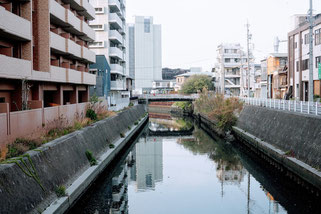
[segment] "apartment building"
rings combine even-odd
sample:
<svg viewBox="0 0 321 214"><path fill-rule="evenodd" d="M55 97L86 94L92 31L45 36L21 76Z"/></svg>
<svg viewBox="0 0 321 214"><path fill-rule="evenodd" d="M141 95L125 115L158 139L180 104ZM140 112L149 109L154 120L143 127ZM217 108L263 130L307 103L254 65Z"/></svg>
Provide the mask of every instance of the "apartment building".
<svg viewBox="0 0 321 214"><path fill-rule="evenodd" d="M90 0L90 2L95 8L96 19L90 22L90 26L96 31L96 40L89 45L90 49L98 56L104 56L109 64L110 70L110 93L106 96L111 110L119 110L128 106L129 102L130 94L127 84L128 76L126 76L126 43L126 4L125 0Z"/></svg>
<svg viewBox="0 0 321 214"><path fill-rule="evenodd" d="M222 44L217 47L217 63L215 67L217 86L219 91L228 95L239 96L247 94L247 68L247 56L240 44L236 43L225 43L227 44ZM252 62L250 65L251 83L251 89L255 88L254 87L254 75L253 70L254 66ZM249 58L252 59L252 56Z"/></svg>
<svg viewBox="0 0 321 214"><path fill-rule="evenodd" d="M15 111L36 108L41 108L42 104L46 107L87 102L89 98L89 86L96 83L95 75L89 73L89 64L95 63L95 54L88 49L88 43L95 39L95 32L89 27L88 22L94 19L95 15L94 8L85 0L81 1L67 0L48 0L6 1L0 0L0 103L9 103L9 111Z"/></svg>
<svg viewBox="0 0 321 214"><path fill-rule="evenodd" d="M284 98L287 92L288 87L287 82L287 73L288 69L287 64L287 53L273 53L268 56L266 61L267 63L267 84L268 98L280 99Z"/></svg>
<svg viewBox="0 0 321 214"><path fill-rule="evenodd" d="M134 81L133 87L136 94L149 93L152 89L153 81L162 79L162 55L161 32L161 26L153 24L153 17L135 16L135 24L128 25L128 37L129 45L128 58L129 60L128 73L133 75Z"/></svg>
<svg viewBox="0 0 321 214"><path fill-rule="evenodd" d="M295 15L294 18L294 25L292 31L288 33L288 49L289 71L288 75L287 80L289 84L289 92L291 92L293 97L300 100L308 101L309 79L309 25L305 15ZM313 72L314 96L321 96L321 87L320 74L321 68L319 68L321 60L321 14L315 16L315 25L313 29L314 34L313 39Z"/></svg>

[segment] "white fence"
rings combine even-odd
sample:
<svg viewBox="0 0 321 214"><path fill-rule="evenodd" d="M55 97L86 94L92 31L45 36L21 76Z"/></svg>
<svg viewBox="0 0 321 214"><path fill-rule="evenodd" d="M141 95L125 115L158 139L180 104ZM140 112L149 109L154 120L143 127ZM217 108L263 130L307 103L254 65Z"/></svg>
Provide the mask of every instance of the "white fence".
<svg viewBox="0 0 321 214"><path fill-rule="evenodd" d="M250 105L266 107L268 108L281 110L295 112L306 114L315 115L321 115L321 103L319 102L310 102L291 100L270 99L249 98L241 97L238 98L243 101L247 104Z"/></svg>

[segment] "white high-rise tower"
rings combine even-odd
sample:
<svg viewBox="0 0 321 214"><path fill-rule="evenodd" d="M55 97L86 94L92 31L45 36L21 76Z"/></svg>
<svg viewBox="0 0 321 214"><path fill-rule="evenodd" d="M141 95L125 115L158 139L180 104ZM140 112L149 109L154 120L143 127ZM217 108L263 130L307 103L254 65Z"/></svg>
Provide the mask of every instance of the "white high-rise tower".
<svg viewBox="0 0 321 214"><path fill-rule="evenodd" d="M127 38L128 42L128 50L127 54L129 61L127 71L128 74L134 78L134 91L136 94L140 94L144 92L148 92L152 89L152 85L153 81L162 79L162 55L161 26L153 24L153 17L135 16L135 24L128 25L128 34Z"/></svg>

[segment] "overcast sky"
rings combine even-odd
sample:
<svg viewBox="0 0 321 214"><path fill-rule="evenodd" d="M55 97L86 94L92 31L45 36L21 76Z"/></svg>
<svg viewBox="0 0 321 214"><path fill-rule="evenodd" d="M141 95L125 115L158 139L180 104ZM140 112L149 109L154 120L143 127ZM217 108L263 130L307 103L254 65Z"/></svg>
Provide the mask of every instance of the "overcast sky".
<svg viewBox="0 0 321 214"><path fill-rule="evenodd" d="M154 23L162 25L162 43L163 67L167 67L176 68L203 67L203 70L208 70L213 67L216 61L216 48L220 43L237 42L245 47L246 43L246 30L245 25L248 19L250 25L250 29L253 36L252 43L254 43L254 53L257 62L269 53L273 52L273 45L274 37L277 36L281 39L287 39L287 34L290 27L290 17L294 14L303 14L307 13L309 6L309 0L127 0L127 22L133 22L135 15L154 16ZM314 13L321 13L321 0L313 0L314 6ZM282 48L286 52L286 47L284 44Z"/></svg>

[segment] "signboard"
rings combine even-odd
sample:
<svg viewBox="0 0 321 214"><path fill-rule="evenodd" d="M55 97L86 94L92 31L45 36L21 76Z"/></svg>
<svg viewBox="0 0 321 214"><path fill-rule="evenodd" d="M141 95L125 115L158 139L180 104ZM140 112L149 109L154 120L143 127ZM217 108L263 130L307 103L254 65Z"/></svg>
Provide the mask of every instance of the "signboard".
<svg viewBox="0 0 321 214"><path fill-rule="evenodd" d="M321 80L321 63L319 63L318 66L318 72L319 80Z"/></svg>

